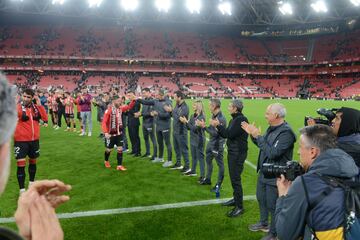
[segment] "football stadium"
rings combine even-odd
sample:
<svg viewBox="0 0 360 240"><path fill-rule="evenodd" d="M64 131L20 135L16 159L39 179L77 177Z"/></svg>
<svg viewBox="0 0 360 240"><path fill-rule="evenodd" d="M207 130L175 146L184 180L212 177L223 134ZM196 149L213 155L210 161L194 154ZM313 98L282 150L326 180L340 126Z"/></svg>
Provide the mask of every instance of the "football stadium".
<svg viewBox="0 0 360 240"><path fill-rule="evenodd" d="M56 0L0 0L0 239L60 240L65 239L250 239L272 240L311 239L360 239L360 115L360 0Z"/></svg>

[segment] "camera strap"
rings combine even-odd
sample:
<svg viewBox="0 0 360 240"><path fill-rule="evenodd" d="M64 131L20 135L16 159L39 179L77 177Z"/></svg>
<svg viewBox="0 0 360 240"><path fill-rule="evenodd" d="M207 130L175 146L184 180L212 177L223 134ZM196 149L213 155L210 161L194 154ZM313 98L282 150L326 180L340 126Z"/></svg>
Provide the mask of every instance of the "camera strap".
<svg viewBox="0 0 360 240"><path fill-rule="evenodd" d="M301 177L301 181L304 189L306 200L309 207L308 206L306 217L308 219L310 211L318 204L327 196L333 191L333 187L332 186L328 186L323 190L319 196L317 196L311 203L310 200L308 190L303 176L299 176ZM314 240L318 240L318 239L314 230L309 224L306 225L309 227L309 228ZM320 178L322 177L318 175ZM308 224L309 222L307 219Z"/></svg>

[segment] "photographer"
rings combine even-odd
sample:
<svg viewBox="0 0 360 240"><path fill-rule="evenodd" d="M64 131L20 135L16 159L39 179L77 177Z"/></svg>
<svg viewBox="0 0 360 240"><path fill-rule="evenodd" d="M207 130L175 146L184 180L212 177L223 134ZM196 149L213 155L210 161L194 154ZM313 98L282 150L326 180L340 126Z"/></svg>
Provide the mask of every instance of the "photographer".
<svg viewBox="0 0 360 240"><path fill-rule="evenodd" d="M344 193L342 188L334 188L325 196L319 200L322 194L327 190L329 185L321 179L319 175L322 175L341 178L352 178L358 175L358 169L354 161L350 156L340 149L336 148L336 137L331 128L325 125L317 124L319 125L309 126L300 130L301 134L299 144L300 161L306 172L302 177L297 177L293 183L285 179L283 175L277 180L277 184L279 195L276 206L275 219L277 232L279 239L284 239L288 240L301 238L306 239L312 239L311 234L313 229L318 239L330 239L335 240L344 238L343 231L344 213L345 209L344 204ZM307 205L309 201L312 206ZM308 200L305 197L307 192Z"/></svg>
<svg viewBox="0 0 360 240"><path fill-rule="evenodd" d="M268 106L265 115L267 121L270 126L262 137L259 129L253 124L249 124L245 122L241 124L243 129L250 135L253 142L260 150L258 160L257 170L259 174L258 177L256 194L260 210L260 222L259 222L248 227L250 231L257 231L270 232L262 239L265 240L276 239L275 221L274 221L276 202L278 195L276 185L276 178L265 178L263 172L262 167L264 163L273 163L279 165L285 165L287 161L292 160L294 144L296 140L296 137L290 126L285 121L286 110L283 104L275 103ZM268 225L268 218L269 212L271 215L271 224L269 229Z"/></svg>
<svg viewBox="0 0 360 240"><path fill-rule="evenodd" d="M355 109L343 107L336 112L336 116L332 122L333 131L337 137L337 146L343 150L351 156L352 156L357 166L360 167L360 111Z"/></svg>
<svg viewBox="0 0 360 240"><path fill-rule="evenodd" d="M229 105L228 109L232 117L227 128L221 125L218 119L211 120L210 124L217 129L221 137L227 138L228 156L228 163L229 173L233 190L233 198L224 204L224 206L236 206L227 214L229 218L230 217L235 217L241 215L243 212L243 192L241 180L241 175L244 167L244 163L246 159L247 155L248 145L248 135L241 127L241 122L248 122L247 118L242 114L243 104L241 100L233 100Z"/></svg>
<svg viewBox="0 0 360 240"><path fill-rule="evenodd" d="M351 156L352 156L357 166L360 168L360 111L352 108L342 107L336 111L335 117L331 120L331 126L335 135L337 136L337 146L343 150ZM307 118L307 125L311 126L317 124L316 120L312 118Z"/></svg>

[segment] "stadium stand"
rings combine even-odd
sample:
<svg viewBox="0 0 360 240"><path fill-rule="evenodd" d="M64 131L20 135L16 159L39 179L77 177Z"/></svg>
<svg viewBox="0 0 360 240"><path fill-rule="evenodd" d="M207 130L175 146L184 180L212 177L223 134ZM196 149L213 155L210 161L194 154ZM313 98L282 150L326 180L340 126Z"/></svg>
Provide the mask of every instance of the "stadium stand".
<svg viewBox="0 0 360 240"><path fill-rule="evenodd" d="M82 73L89 72L85 77L85 84L107 89L114 84L122 89L149 87L156 89L162 86L172 93L178 89L183 89L191 96L216 97L296 97L305 78L311 85L307 88L311 96L331 98L345 97L347 98L358 95L358 82L360 42L359 31L330 35L291 39L257 38L209 35L188 32L127 27L122 28L106 27L93 27L89 28L70 26L48 27L34 26L30 27L18 26L0 27L0 68L6 71L11 81L18 85L35 85L40 87L59 86L72 91L78 87ZM126 76L118 73L133 72L138 80L130 84Z"/></svg>

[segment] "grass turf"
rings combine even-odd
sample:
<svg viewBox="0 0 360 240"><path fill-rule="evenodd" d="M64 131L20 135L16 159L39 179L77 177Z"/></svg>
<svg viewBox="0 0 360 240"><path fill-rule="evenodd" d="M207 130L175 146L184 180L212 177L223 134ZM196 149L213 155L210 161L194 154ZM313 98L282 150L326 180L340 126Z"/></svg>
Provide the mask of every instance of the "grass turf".
<svg viewBox="0 0 360 240"><path fill-rule="evenodd" d="M179 172L162 168L159 164L154 164L144 158L134 158L124 153L124 165L128 168L128 172L117 172L114 168L116 164L115 151L111 156L112 169L105 169L103 165L104 143L96 137L100 132L100 127L95 121L95 110L93 116L93 137L80 137L74 133L64 132L62 128L56 131L50 127L41 129L41 156L38 162L37 179L57 178L74 186L70 193L71 201L59 208L57 212L68 212L142 206L200 200L212 199L216 196L209 191L210 186L199 186L195 178L182 176ZM120 237L128 239L218 239L257 239L262 235L252 233L247 230L247 225L256 221L258 217L258 210L256 201L245 203L246 214L240 218L232 220L225 218L226 209L216 205L140 213L124 214L116 216L103 216L75 219L61 220L67 239L100 239L116 239ZM304 115L316 116L316 109L322 107L330 108L344 106L358 108L359 102L321 101L289 100L244 100L244 114L248 117L249 121L261 126L263 133L267 127L264 114L267 105L274 102L282 102L287 107L288 113L286 118L293 128L295 132L303 126ZM0 199L0 217L10 217L15 212L18 195L15 160L13 159L11 174L6 191ZM246 164L242 176L245 195L254 195L256 184L256 171ZM231 197L232 191L226 168L224 184L221 193L221 197ZM248 160L256 165L258 150L249 140L249 149ZM227 110L227 106L230 100L222 100L222 109L229 122L230 118ZM217 169L215 165L212 179L216 181ZM192 113L191 100L186 100L189 106ZM208 109L208 100L204 100L206 110ZM298 159L296 145L294 159ZM145 149L142 140L142 153ZM206 111L208 119L211 113ZM225 165L227 166L225 152Z"/></svg>

